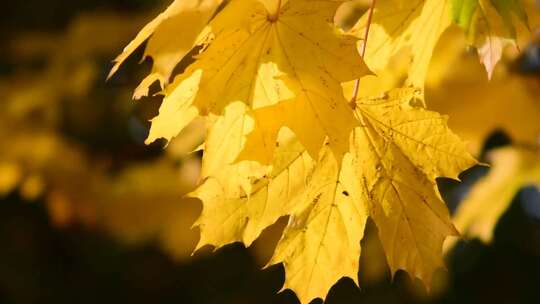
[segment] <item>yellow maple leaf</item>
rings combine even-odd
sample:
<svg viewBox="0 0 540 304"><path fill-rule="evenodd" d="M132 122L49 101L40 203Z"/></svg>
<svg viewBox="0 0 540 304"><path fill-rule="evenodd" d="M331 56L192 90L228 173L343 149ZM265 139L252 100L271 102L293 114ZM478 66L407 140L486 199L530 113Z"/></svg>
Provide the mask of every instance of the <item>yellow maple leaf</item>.
<svg viewBox="0 0 540 304"><path fill-rule="evenodd" d="M146 77L135 91L134 97L139 98L148 94L148 89L154 82L159 80L162 86L167 84L172 73L177 64L181 61L190 50L200 42L199 35L202 31L222 1L223 0L175 0L167 9L143 28L134 39L125 47L123 51L115 60L115 64L110 72L109 77L113 75L127 58L143 43L148 40L145 51L145 55L153 58L153 66L151 74Z"/></svg>
<svg viewBox="0 0 540 304"><path fill-rule="evenodd" d="M428 68L434 48L442 33L450 26L451 22L449 7L449 0L416 0L408 1L382 0L377 3L374 11L364 58L369 68L378 73L389 67L392 57L404 52L409 52L410 62L407 83L417 87L423 87ZM369 16L365 14L349 32L359 37L363 37ZM361 40L359 48L363 42Z"/></svg>
<svg viewBox="0 0 540 304"><path fill-rule="evenodd" d="M202 185L191 194L203 201L202 215L196 223L202 234L197 249L208 244L217 248L238 240L250 246L263 230L288 215L289 221L269 263L284 263L286 272L285 288L294 290L303 304L315 298L324 298L332 285L342 277L350 277L357 283L358 258L367 218L372 217L378 229L388 262L393 272L402 268L429 285L434 271L442 265L442 243L447 236L457 234L434 180L439 177L457 178L458 174L475 163L462 142L448 129L445 117L424 109L422 89L433 49L440 35L451 24L447 1L382 1L375 11L373 28L367 46L366 60L374 70L385 71L393 58L409 49L412 61L408 67L408 87L391 91L377 98L368 97L399 83L399 78L390 74L378 88L360 94L355 106L351 108L341 86L370 73L357 51L358 39L343 33L333 25L334 14L343 1L317 0L232 0L209 22L206 31L211 39L194 61L164 91L165 97L158 116L153 119L148 142L160 138L171 139L198 115L206 117L209 124L202 165ZM365 21L361 20L351 33L363 32Z"/></svg>
<svg viewBox="0 0 540 304"><path fill-rule="evenodd" d="M339 155L347 151L348 135L357 122L342 92L341 84L369 73L355 48L356 39L341 33L332 25L332 18L341 1L320 0L316 1L299 0L284 2L278 11L268 11L267 7L277 1L238 0L230 2L208 25L215 38L204 52L197 56L197 60L166 89L166 96L158 116L153 119L148 142L161 137L169 139L176 135L194 116L212 113L220 115L228 104L238 101L244 102L250 109L277 113L271 119L265 115L250 114L256 121L257 131L274 142L279 129L284 126L290 127L312 156L316 156L325 139L329 137L331 145ZM266 155L267 160L271 159L273 143L265 149L261 148L258 154Z"/></svg>
<svg viewBox="0 0 540 304"><path fill-rule="evenodd" d="M325 298L331 286L343 277L349 277L358 285L357 276L360 252L360 242L363 237L366 221L369 213L366 202L366 193L357 184L354 159L349 154L345 156L341 164L328 149L324 149L321 156L302 193L295 198L292 212L282 237L277 246L269 264L284 263L286 278L284 288L292 289L296 294L302 303L307 303L315 298Z"/></svg>
<svg viewBox="0 0 540 304"><path fill-rule="evenodd" d="M302 147L289 131L282 131L274 159L271 168L252 161L243 161L232 164L225 162L219 162L219 168L212 156L218 154L226 154L225 159L234 160L240 150L233 145L238 145L237 137L229 136L231 131L242 129L241 121L243 113L237 109L238 104L225 112L225 116L219 119L209 135L205 147L205 155L203 159L203 184L191 195L203 200L203 210L201 216L196 224L201 229L201 237L198 247L209 244L217 248L233 242L240 241L249 246L260 234L263 230L277 221L279 217L289 214L295 206L293 199L305 185L305 180L311 171L313 162Z"/></svg>
<svg viewBox="0 0 540 304"><path fill-rule="evenodd" d="M474 160L466 151L465 145L447 127L446 118L434 112L427 111L420 105L418 92L413 89L391 91L387 97L382 99L366 100L358 104L357 112L364 126L355 131L356 161L359 165L358 174L366 185L371 203L371 215L379 230L379 235L390 266L392 270L403 269L423 280L428 287L431 283L431 276L436 269L443 266L441 255L443 241L447 236L456 234L450 221L447 209L438 192L435 179L442 176L454 178L463 170L475 164Z"/></svg>
<svg viewBox="0 0 540 304"><path fill-rule="evenodd" d="M442 264L442 243L447 235L456 235L447 210L437 191L435 178L441 176L456 178L458 173L476 163L457 137L448 130L445 118L420 106L420 92L414 89L403 89L391 92L381 99L366 99L358 103L355 114L363 126L354 129L350 144L352 150L340 161L328 147L324 147L317 162L313 162L303 148L286 136L278 144L270 173L260 172L248 187L244 186L246 174L238 174L248 161L234 163L214 172L194 194L203 201L203 213L198 222L202 236L198 247L208 244L218 247L236 241L242 241L248 245L268 226L282 216L290 215L289 222L269 264L284 263L286 272L285 288L293 289L304 304L316 297L324 298L331 286L344 275L356 281L360 245L367 216L371 216L379 228L380 237L392 270L403 269L422 279L429 285L432 274ZM215 131L222 135L214 137L224 141L242 137L223 135L233 129L221 125ZM223 121L239 121L224 117Z"/></svg>
<svg viewBox="0 0 540 304"><path fill-rule="evenodd" d="M459 230L466 236L472 238L477 237L486 243L491 241L496 223L509 206L513 198L520 189L526 186L535 186L540 189L540 152L536 149L531 149L515 146L501 148L493 151L488 155L492 165L488 174L475 184L463 202L461 202L454 216L454 222Z"/></svg>

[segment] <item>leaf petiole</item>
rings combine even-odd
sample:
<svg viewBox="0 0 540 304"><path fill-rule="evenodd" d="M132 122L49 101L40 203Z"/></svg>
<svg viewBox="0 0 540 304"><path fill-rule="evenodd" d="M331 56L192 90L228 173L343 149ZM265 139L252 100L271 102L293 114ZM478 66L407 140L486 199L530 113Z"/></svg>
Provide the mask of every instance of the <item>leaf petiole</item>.
<svg viewBox="0 0 540 304"><path fill-rule="evenodd" d="M361 55L362 59L363 59L365 55L368 38L374 10L376 4L376 0L372 0L369 9L366 27L364 35L363 42L360 55ZM353 91L353 94L350 102L350 106L354 109L356 108L356 100L358 96L359 91L360 79L356 79Z"/></svg>

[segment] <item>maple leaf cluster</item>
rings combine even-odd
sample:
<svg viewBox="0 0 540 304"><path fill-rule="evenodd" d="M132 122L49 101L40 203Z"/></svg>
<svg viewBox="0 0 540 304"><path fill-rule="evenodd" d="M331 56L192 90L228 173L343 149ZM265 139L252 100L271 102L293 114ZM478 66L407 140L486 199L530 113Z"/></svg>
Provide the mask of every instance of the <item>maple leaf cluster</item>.
<svg viewBox="0 0 540 304"><path fill-rule="evenodd" d="M379 0L348 30L341 29L334 20L337 9L346 1L318 0L176 0L160 15L144 27L118 58L111 74L146 40L145 56L153 58L153 69L135 90L134 98L147 96L154 81L160 83L164 97L158 116L154 117L147 143L163 138L170 141L196 118L205 118L207 129L199 187L190 195L203 201L203 211L196 223L202 233L198 246L211 245L217 248L237 241L249 245L281 217L288 216L288 223L268 265L283 263L286 273L285 288L291 288L303 303L325 297L330 287L342 277L351 277L356 283L361 242L368 217L376 224L388 263L393 272L402 269L430 285L434 271L443 266L442 247L446 237L458 235L437 187L436 178L443 177L457 179L459 174L476 163L464 144L447 126L447 118L426 108L424 88L433 51L441 35L455 22L466 30L490 76L501 57L503 42L515 38L514 14L526 24L526 16L518 1L478 0ZM400 55L407 58L403 76L393 62ZM189 65L179 73L174 72L181 61Z"/></svg>

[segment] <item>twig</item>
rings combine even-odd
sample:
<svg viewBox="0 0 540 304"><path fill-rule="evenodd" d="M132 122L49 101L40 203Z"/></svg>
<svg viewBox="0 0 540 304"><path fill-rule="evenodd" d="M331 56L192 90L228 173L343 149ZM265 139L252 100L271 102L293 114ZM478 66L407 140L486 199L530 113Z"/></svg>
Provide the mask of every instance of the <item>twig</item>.
<svg viewBox="0 0 540 304"><path fill-rule="evenodd" d="M268 20L271 22L276 22L278 20L281 8L281 0L277 0L277 5L276 10L272 15L268 16Z"/></svg>
<svg viewBox="0 0 540 304"><path fill-rule="evenodd" d="M373 14L376 3L376 0L372 0L370 6L367 19L367 22L364 34L364 38L360 54L362 58L362 60L365 56L366 48L369 35L370 28L372 21ZM356 106L356 100L358 96L359 91L360 79L357 79L354 86L353 93L350 103L353 108L353 110Z"/></svg>

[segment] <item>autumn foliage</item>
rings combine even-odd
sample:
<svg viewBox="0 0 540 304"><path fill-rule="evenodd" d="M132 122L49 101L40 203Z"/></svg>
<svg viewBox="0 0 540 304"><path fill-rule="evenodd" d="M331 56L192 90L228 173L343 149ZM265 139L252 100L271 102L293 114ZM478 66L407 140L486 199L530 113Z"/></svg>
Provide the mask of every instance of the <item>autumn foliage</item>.
<svg viewBox="0 0 540 304"><path fill-rule="evenodd" d="M62 225L78 217L78 221L102 225L127 242L156 237L164 248L181 258L208 246L216 249L239 241L249 248L270 226L287 219L266 265L284 264L285 273L284 289L291 289L302 303L325 297L332 286L344 276L358 284L359 261L369 221L374 222L382 248L379 257L387 262L392 275L403 269L430 290L435 272L445 267L444 253L452 248L458 237L477 237L489 243L497 222L521 187L531 185L540 186L539 123L530 123L540 116L538 80L515 74L513 65L534 38L540 15L532 0L355 0L174 0L164 11L144 26L116 59L108 76L110 80L142 45L153 67L134 90L133 99L163 98L157 116L153 117L145 144L166 142L166 154L148 165L129 167L110 178L79 148L54 135L53 128L40 131L28 141L25 128L18 131L20 144L9 146L0 161L0 195L18 187L29 197L49 188L46 201L53 220ZM13 88L12 106L19 100L52 100L45 108L67 96L88 94L87 82L96 77L95 67L83 61L84 55L73 55L68 66L54 65L44 76L65 79L68 69L75 64L77 74L62 89L50 90L37 85L25 96ZM452 216L439 190L438 181L444 178L459 181L461 173L474 166L491 166L490 171L473 186ZM512 144L484 155L480 153L486 137L495 129L501 128L514 140ZM202 201L202 211L194 224L200 237L196 246L189 230L197 210L196 201ZM120 47L117 38L108 45L83 48L91 54ZM19 120L8 111L0 125L5 127ZM132 33L133 24L124 21L114 27ZM63 160L82 165L76 169L59 166ZM29 153L28 145L41 147L41 154ZM76 181L72 176L85 176L85 184ZM201 151L201 162L190 152ZM179 239L179 231L187 233Z"/></svg>
<svg viewBox="0 0 540 304"><path fill-rule="evenodd" d="M371 217L377 226L388 264L393 272L402 269L423 280L429 288L434 270L443 266L442 251L444 239L459 235L437 190L436 179L442 177L457 179L459 174L476 163L464 144L447 126L447 118L430 110L424 91L429 64L435 47L443 33L455 23L461 27L491 77L505 45L515 43L517 23L528 25L525 9L519 1L475 0L375 1L350 29L343 29L334 20L338 7L346 1L314 0L236 0L224 1L177 1L145 27L117 59L113 72L135 48L149 37L146 52L154 61L152 72L135 91L135 98L147 95L149 85L159 80L165 96L158 115L153 119L148 142L161 138L171 140L196 117L206 117L207 127L200 186L191 194L203 201L203 213L196 224L202 232L198 248L207 244L217 247L240 241L249 246L264 230L284 215L290 218L269 264L283 263L286 271L285 287L293 290L304 304L317 297L324 298L330 287L344 275L356 280L360 247L367 218ZM173 69L182 59L193 61L169 84ZM399 55L408 63L402 71L396 70L393 61Z"/></svg>

